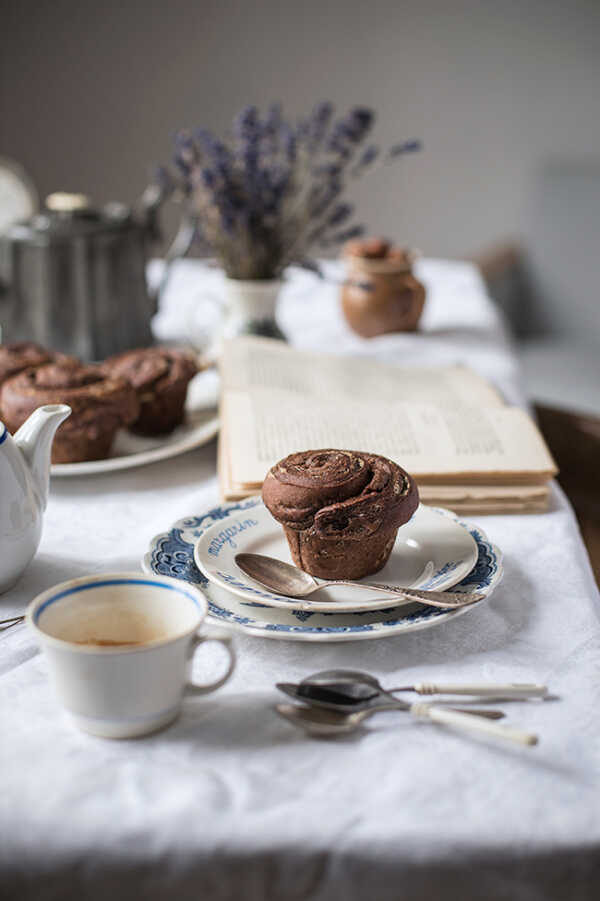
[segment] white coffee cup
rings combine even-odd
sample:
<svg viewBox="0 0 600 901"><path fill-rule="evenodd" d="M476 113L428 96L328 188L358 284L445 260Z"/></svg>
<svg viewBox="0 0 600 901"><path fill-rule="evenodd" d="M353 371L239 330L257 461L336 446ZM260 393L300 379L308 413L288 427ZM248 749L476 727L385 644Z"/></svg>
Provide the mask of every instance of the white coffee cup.
<svg viewBox="0 0 600 901"><path fill-rule="evenodd" d="M129 738L144 735L165 727L178 716L184 695L204 695L222 686L234 671L235 657L229 633L204 626L198 633L207 613L207 602L202 592L187 583L167 577L128 572L92 575L64 582L38 595L27 608L26 621L37 637L48 660L50 675L60 701L79 727L86 732L109 738ZM187 681L189 668L196 649L206 641L217 641L224 645L229 655L229 663L225 674L209 684L197 684Z"/></svg>

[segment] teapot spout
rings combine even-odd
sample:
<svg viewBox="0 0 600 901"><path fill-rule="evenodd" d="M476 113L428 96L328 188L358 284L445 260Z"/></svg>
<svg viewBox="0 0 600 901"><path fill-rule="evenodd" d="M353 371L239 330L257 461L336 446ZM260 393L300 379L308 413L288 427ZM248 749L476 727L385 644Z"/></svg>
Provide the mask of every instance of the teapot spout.
<svg viewBox="0 0 600 901"><path fill-rule="evenodd" d="M14 435L14 441L21 451L29 468L40 502L42 509L46 507L48 497L51 454L51 447L57 428L71 414L71 408L63 404L44 405L35 410Z"/></svg>

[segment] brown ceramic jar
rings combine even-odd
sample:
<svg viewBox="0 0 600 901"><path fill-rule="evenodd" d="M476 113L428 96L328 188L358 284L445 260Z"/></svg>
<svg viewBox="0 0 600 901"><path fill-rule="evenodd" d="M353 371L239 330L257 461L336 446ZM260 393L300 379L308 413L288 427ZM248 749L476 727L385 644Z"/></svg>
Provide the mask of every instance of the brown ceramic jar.
<svg viewBox="0 0 600 901"><path fill-rule="evenodd" d="M391 247L384 239L373 238L365 241L352 241L345 247L344 254L347 270L347 277L341 295L343 312L350 327L361 336L369 338L385 333L416 330L423 310L425 299L425 287L412 274L413 253L407 249Z"/></svg>

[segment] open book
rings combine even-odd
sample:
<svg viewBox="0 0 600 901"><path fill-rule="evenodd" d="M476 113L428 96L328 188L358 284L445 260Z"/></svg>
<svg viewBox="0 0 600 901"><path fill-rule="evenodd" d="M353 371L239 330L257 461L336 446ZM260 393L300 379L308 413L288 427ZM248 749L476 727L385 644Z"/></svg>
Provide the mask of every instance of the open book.
<svg viewBox="0 0 600 901"><path fill-rule="evenodd" d="M382 364L369 358L317 354L295 350L278 342L257 338L238 338L225 344L221 362L222 391L219 469L222 492L226 499L236 499L258 491L269 468L282 457L299 450L334 447L379 453L395 460L417 479L422 499L427 503L438 503L462 512L511 512L544 510L548 503L548 482L557 469L537 428L525 411L506 405L498 392L468 367L403 367Z"/></svg>

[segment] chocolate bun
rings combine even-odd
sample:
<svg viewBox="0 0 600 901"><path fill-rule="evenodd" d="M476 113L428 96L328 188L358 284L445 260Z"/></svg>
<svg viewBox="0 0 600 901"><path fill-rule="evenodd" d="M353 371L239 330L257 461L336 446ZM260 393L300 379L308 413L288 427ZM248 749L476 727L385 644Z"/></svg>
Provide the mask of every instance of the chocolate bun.
<svg viewBox="0 0 600 901"><path fill-rule="evenodd" d="M126 379L135 390L140 406L139 416L131 427L137 432L148 435L166 434L171 431L184 420L184 409L188 384L199 369L193 354L184 351L163 347L151 347L124 352L105 361L103 368L106 372Z"/></svg>
<svg viewBox="0 0 600 901"><path fill-rule="evenodd" d="M15 342L7 344L0 344L0 385L7 379L29 367L36 367L51 362L53 358L52 354L36 343L30 342Z"/></svg>
<svg viewBox="0 0 600 901"><path fill-rule="evenodd" d="M345 450L326 449L305 451L290 455L271 468L263 484L262 497L267 508L284 529L294 563L314 576L326 579L358 579L380 570L387 562L396 538L398 528L412 517L419 503L417 486L412 477L392 461L379 455Z"/></svg>
<svg viewBox="0 0 600 901"><path fill-rule="evenodd" d="M72 410L71 416L59 427L52 447L52 463L63 463L102 459L108 456L116 431L134 420L138 412L138 402L134 391L124 379L108 377L98 366L86 366L64 357L62 361L28 369L7 380L1 389L0 402L7 427L13 434L37 407L48 404L68 404Z"/></svg>

